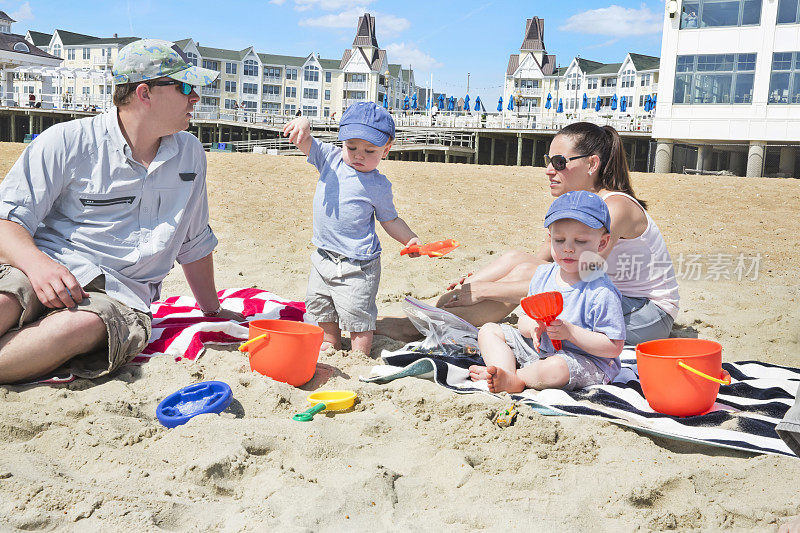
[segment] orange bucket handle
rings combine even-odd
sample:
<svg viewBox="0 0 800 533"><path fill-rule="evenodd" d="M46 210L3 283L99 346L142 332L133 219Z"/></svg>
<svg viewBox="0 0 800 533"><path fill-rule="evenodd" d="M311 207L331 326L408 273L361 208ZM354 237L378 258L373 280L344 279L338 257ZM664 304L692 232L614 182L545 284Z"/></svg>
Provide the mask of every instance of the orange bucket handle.
<svg viewBox="0 0 800 533"><path fill-rule="evenodd" d="M681 360L676 363L681 367L705 379L724 385L730 385L731 381L730 374L723 369L722 371L723 379L718 379L710 376L686 364Z"/></svg>
<svg viewBox="0 0 800 533"><path fill-rule="evenodd" d="M249 340L241 344L238 348L239 351L244 352L248 351L247 349L248 345L254 342L268 337L269 333L264 333Z"/></svg>

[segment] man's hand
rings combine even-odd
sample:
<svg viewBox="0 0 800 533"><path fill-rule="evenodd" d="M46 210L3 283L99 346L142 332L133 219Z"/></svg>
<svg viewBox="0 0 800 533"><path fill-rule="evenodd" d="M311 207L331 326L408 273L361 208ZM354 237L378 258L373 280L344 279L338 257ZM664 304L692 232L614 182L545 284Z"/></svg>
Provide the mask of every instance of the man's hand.
<svg viewBox="0 0 800 533"><path fill-rule="evenodd" d="M474 283L465 283L459 288L453 290L450 294L450 299L442 305L446 308L453 307L468 306L473 305L481 301L483 299L475 292L481 282L476 282Z"/></svg>
<svg viewBox="0 0 800 533"><path fill-rule="evenodd" d="M240 322L245 322L247 319L243 314L233 311L221 308L219 312L212 316L215 318L222 318L231 321Z"/></svg>
<svg viewBox="0 0 800 533"><path fill-rule="evenodd" d="M446 291L450 291L456 288L457 286L462 285L466 282L466 280L474 274L473 272L470 272L460 277L459 280L452 282L447 286Z"/></svg>
<svg viewBox="0 0 800 533"><path fill-rule="evenodd" d="M77 306L84 298L88 296L72 273L64 266L43 255L27 268L24 271L42 304L49 308L72 308Z"/></svg>
<svg viewBox="0 0 800 533"><path fill-rule="evenodd" d="M306 117L298 117L289 122L284 126L283 133L284 137L288 137L289 141L299 148L306 156L310 153L311 143L310 123Z"/></svg>

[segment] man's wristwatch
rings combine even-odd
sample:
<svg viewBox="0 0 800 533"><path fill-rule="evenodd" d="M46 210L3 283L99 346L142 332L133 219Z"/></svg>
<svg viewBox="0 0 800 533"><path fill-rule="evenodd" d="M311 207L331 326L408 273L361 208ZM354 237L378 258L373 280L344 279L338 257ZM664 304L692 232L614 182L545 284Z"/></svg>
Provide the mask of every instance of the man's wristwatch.
<svg viewBox="0 0 800 533"><path fill-rule="evenodd" d="M218 315L222 309L222 305L219 305L215 310L207 312L205 311L202 312L205 317L214 317Z"/></svg>

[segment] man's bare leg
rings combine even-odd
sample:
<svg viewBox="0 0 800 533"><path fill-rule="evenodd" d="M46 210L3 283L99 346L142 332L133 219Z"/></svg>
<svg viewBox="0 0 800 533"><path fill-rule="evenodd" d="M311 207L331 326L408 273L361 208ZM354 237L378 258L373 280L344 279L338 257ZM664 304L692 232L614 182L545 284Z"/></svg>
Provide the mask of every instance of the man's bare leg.
<svg viewBox="0 0 800 533"><path fill-rule="evenodd" d="M105 325L98 315L87 311L66 310L48 316L23 328L0 337L0 383L11 383L34 379L54 370L75 356L94 351L107 343L107 333Z"/></svg>
<svg viewBox="0 0 800 533"><path fill-rule="evenodd" d="M0 338L11 328L16 326L19 322L22 311L22 307L16 297L8 293L0 292Z"/></svg>

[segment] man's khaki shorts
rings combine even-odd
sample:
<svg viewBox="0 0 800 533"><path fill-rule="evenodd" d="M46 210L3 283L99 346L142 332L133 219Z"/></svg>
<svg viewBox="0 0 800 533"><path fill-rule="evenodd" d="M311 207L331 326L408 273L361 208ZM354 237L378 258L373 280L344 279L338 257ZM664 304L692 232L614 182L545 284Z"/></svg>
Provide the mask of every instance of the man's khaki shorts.
<svg viewBox="0 0 800 533"><path fill-rule="evenodd" d="M101 275L83 288L90 295L78 305L77 310L93 312L102 319L107 331L107 344L92 352L74 357L60 369L81 377L94 378L110 373L131 360L142 351L147 344L151 333L151 318L149 314L132 308L108 296L104 289L104 279ZM16 297L23 309L18 325L13 330L19 329L48 315L65 310L64 308L52 309L45 307L39 300L30 282L24 273L16 268L5 264L0 264L0 292L8 293Z"/></svg>

